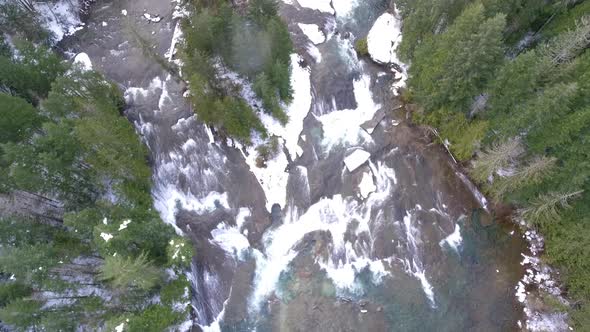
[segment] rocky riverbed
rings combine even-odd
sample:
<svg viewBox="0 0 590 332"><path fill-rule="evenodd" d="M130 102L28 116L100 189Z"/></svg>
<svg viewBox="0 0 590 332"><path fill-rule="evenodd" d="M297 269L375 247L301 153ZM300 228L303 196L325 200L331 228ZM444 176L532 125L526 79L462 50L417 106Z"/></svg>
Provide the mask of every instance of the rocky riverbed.
<svg viewBox="0 0 590 332"><path fill-rule="evenodd" d="M495 223L478 196L457 174L459 170L443 148L428 141L421 130L406 122L406 114L394 91L405 79L404 64L391 65L357 57L353 45L356 39L367 35L375 25L397 24L394 7L387 1L293 1L281 3L281 14L288 23L298 54L292 56L294 103L287 109L292 121L286 129L268 119L263 119L272 133L282 138L284 149L263 168L256 166L253 150L220 139L197 119L184 97L188 86L177 76L179 63L173 53L181 35L177 20L184 13L177 2L153 0L96 1L90 8L85 28L59 44L71 56L85 52L95 68L120 85L128 104L126 113L149 147L154 181L153 197L163 219L194 240L197 252L190 275L193 282L194 326L206 330L278 330L291 331L472 330L499 331L516 330L523 311L514 294L518 280L522 277L521 254L527 247L511 226ZM231 72L223 72L228 79L241 82L245 98L249 96L248 83ZM397 41L385 35L382 43L391 49ZM392 61L395 54L383 52L377 60ZM371 49L380 43L371 37Z"/></svg>

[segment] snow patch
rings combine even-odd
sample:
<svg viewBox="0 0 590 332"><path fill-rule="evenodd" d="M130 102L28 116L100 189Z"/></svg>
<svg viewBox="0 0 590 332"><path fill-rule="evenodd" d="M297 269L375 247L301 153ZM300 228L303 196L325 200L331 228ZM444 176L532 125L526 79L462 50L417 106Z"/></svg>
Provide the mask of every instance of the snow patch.
<svg viewBox="0 0 590 332"><path fill-rule="evenodd" d="M88 71L93 69L93 67L92 62L87 54L82 52L76 55L73 62L79 66L81 70Z"/></svg>
<svg viewBox="0 0 590 332"><path fill-rule="evenodd" d="M158 15L152 15L148 13L144 13L143 16L145 19L153 23L159 23L162 19L163 18Z"/></svg>
<svg viewBox="0 0 590 332"><path fill-rule="evenodd" d="M312 44L308 44L307 49L309 55L314 59L316 63L321 63L322 59L322 55L320 51L316 46Z"/></svg>
<svg viewBox="0 0 590 332"><path fill-rule="evenodd" d="M105 240L103 241L107 242L114 237L112 236L114 235L107 233L103 232L99 235Z"/></svg>
<svg viewBox="0 0 590 332"><path fill-rule="evenodd" d="M293 96L293 102L287 107L286 112L289 117L289 121L284 127L268 114L261 112L260 118L269 134L280 137L291 158L295 159L300 148L298 144L300 135L303 129L303 121L309 112L312 100L311 93L310 70L300 66L301 56L292 53L291 58L292 73L291 78L291 85L294 91ZM257 149L253 146L248 149L248 155L244 158L263 189L267 200L266 206L269 211L274 203L280 204L283 208L286 203L286 188L289 174L285 171L288 164L286 153L279 152L276 157L266 162L266 167L257 167ZM240 83L243 89L242 95L249 103L256 104L256 98L250 84L242 79L234 73L226 72L224 76ZM264 143L261 139L256 137L252 140L257 144Z"/></svg>
<svg viewBox="0 0 590 332"><path fill-rule="evenodd" d="M396 7L395 14L387 13L382 14L375 22L368 35L367 40L368 49L370 56L375 62L383 64L396 64L401 71L393 70L396 73L392 87L394 94L397 94L398 89L404 86L408 77L407 72L408 66L401 62L397 56L396 50L402 40L401 25L401 21L399 12Z"/></svg>
<svg viewBox="0 0 590 332"><path fill-rule="evenodd" d="M121 225L120 225L118 230L120 231L126 229L131 222L131 220L129 219L126 220L125 219Z"/></svg>
<svg viewBox="0 0 590 332"><path fill-rule="evenodd" d="M367 37L367 43L369 54L374 61L384 64L393 63L400 63L395 51L402 39L401 26L401 20L392 14L388 13L384 13L376 20Z"/></svg>
<svg viewBox="0 0 590 332"><path fill-rule="evenodd" d="M368 152L361 149L357 149L352 153L345 158L344 162L349 172L353 172L354 171L363 164L369 159L371 154Z"/></svg>
<svg viewBox="0 0 590 332"><path fill-rule="evenodd" d="M73 34L84 27L84 25L81 21L78 14L80 10L80 4L78 0L60 0L55 2L45 1L37 1L33 2L33 6L38 14L43 26L52 33L54 37L53 42L58 43L64 36L68 36Z"/></svg>
<svg viewBox="0 0 590 332"><path fill-rule="evenodd" d="M310 40L313 44L318 45L326 41L326 37L318 25L314 24L307 24L299 23L298 25L303 32Z"/></svg>

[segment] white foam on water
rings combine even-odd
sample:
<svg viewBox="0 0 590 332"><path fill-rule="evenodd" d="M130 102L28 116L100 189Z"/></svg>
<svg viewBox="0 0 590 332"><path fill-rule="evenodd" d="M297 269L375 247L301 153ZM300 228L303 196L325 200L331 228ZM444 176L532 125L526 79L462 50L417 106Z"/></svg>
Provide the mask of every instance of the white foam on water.
<svg viewBox="0 0 590 332"><path fill-rule="evenodd" d="M266 206L267 210L270 211L274 203L279 204L283 208L286 204L286 190L289 174L285 171L288 164L287 156L283 153L278 153L276 157L266 162L266 167L257 167L257 152L254 147L248 150L249 154L246 158L246 162L250 167L251 172L254 174L263 190L267 201Z"/></svg>
<svg viewBox="0 0 590 332"><path fill-rule="evenodd" d="M225 314L225 311L227 303L229 300L229 296L228 298L223 304L223 308L219 313L215 319L210 325L206 326L199 325L199 328L200 326L202 332L221 332L221 328L220 324ZM230 289L230 293L231 295L231 291Z"/></svg>
<svg viewBox="0 0 590 332"><path fill-rule="evenodd" d="M426 276L426 271L420 259L420 254L418 249L418 245L423 242L415 236L419 235L419 230L412 225L415 218L410 211L406 211L406 214L403 219L403 223L406 233L407 247L412 258L411 262L407 259L405 259L406 271L417 278L420 282L424 292L433 308L436 308L435 298L433 288Z"/></svg>
<svg viewBox="0 0 590 332"><path fill-rule="evenodd" d="M294 249L297 244L308 233L318 231L330 231L332 242L330 257L327 261L317 261L339 289L355 290L354 280L357 272L366 267L373 273L374 282L380 282L383 276L388 274L381 260L371 258L371 247L345 241L345 234L351 222L356 222L356 234L370 233L371 210L381 208L379 204L390 194L394 184L390 176L394 170L383 165L371 165L376 175L376 191L367 198L363 204L359 204L357 200L351 197L344 198L340 195L335 195L331 198L322 198L301 215L295 207L289 207L283 224L269 230L264 234L262 242L264 246L263 252L254 249L256 259L255 288L250 299L251 308L257 309L259 304L275 290L281 273L286 270L290 262L296 257L297 253ZM335 261L333 257L339 257Z"/></svg>
<svg viewBox="0 0 590 332"><path fill-rule="evenodd" d="M353 82L355 98L357 102L357 108L344 110L336 111L321 116L317 119L322 123L324 136L322 142L325 151L331 150L334 146L341 145L351 146L354 145L360 145L367 142L372 142L371 136L359 126L363 123L372 119L374 115L382 106L374 102L370 88L371 79L369 75L364 74L357 80Z"/></svg>
<svg viewBox="0 0 590 332"><path fill-rule="evenodd" d="M488 208L488 202L484 195L480 192L478 188L461 172L456 172L455 174L459 177L472 193L477 200L480 204L480 205L484 210L489 211Z"/></svg>
<svg viewBox="0 0 590 332"><path fill-rule="evenodd" d="M442 248L446 244L457 252L459 252L459 248L462 243L461 229L459 225L455 223L455 226L454 231L445 238L440 241L439 244Z"/></svg>
<svg viewBox="0 0 590 332"><path fill-rule="evenodd" d="M269 296L275 288L280 275L291 261L298 254L293 248L306 234L320 230L330 231L334 242L334 247L343 249L343 238L348 222L357 214L357 201L347 201L340 195L336 195L332 198L324 198L313 205L301 216L297 219L297 213L287 213L284 223L275 229L267 231L263 237L264 253L256 254L257 262L255 288L251 300L252 307L257 307L265 297Z"/></svg>
<svg viewBox="0 0 590 332"><path fill-rule="evenodd" d="M333 0L332 5L334 8L337 16L341 18L350 15L354 9L358 6L359 2L359 0Z"/></svg>
<svg viewBox="0 0 590 332"><path fill-rule="evenodd" d="M168 74L165 81L161 83L161 92L160 97L158 101L158 107L160 111L165 111L167 104L171 102L171 98L169 93L168 90L168 83L171 81L172 77L170 74Z"/></svg>
<svg viewBox="0 0 590 332"><path fill-rule="evenodd" d="M239 210L238 214L236 216L236 226L240 232L242 230L246 222L246 218L251 217L251 211L250 209L245 207L241 207Z"/></svg>
<svg viewBox="0 0 590 332"><path fill-rule="evenodd" d="M356 260L342 264L336 264L330 259L327 264L320 262L320 266L325 270L327 275L332 281L339 291L344 290L355 293L361 294L362 290L361 286L356 281L357 274L367 267L372 274L372 281L375 283L380 283L383 278L389 274L381 260L374 260L364 257L359 257Z"/></svg>
<svg viewBox="0 0 590 332"><path fill-rule="evenodd" d="M413 273L415 277L417 277L418 278L420 282L424 292L429 300L432 307L435 308L436 306L433 289L432 285L429 283L427 279L425 274L425 270L420 270L422 271L417 271Z"/></svg>
<svg viewBox="0 0 590 332"><path fill-rule="evenodd" d="M176 220L175 216L179 208L188 211L196 212L197 214L201 214L214 211L219 206L229 209L227 193L209 192L205 197L197 197L190 193L185 193L178 190L175 185L171 184L170 185L158 186L154 190L153 195L155 199L155 208L159 211L163 221L175 227L177 233L182 234L182 232L176 225Z"/></svg>
<svg viewBox="0 0 590 332"><path fill-rule="evenodd" d="M250 247L250 244L247 238L242 234L237 226L230 226L224 222L218 224L217 228L211 231L213 239L212 241L220 247L229 254L234 256L237 259L241 259L246 251L247 252Z"/></svg>
<svg viewBox="0 0 590 332"><path fill-rule="evenodd" d="M377 188L373 180L373 175L369 172L365 172L359 184L359 193L360 197L364 199L368 197L370 193L373 193Z"/></svg>
<svg viewBox="0 0 590 332"><path fill-rule="evenodd" d="M160 78L156 76L152 80L147 88L137 87L130 87L125 90L124 95L125 100L128 104L133 103L138 103L142 101L141 99L147 97L150 93L154 93L159 90L162 91L163 87L163 83Z"/></svg>

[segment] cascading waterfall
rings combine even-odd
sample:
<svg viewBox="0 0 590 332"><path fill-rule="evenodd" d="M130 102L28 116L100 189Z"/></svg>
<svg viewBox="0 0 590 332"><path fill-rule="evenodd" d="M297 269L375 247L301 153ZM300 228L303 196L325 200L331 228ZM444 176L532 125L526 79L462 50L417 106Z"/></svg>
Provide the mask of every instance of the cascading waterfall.
<svg viewBox="0 0 590 332"><path fill-rule="evenodd" d="M261 111L261 119L271 135L279 137L284 149L263 168L257 167L255 146L265 142L259 137L253 137L255 147L242 147L230 141L222 143L194 114L186 99L186 87L145 55L121 32L126 21L152 31L158 54L178 65L182 64L175 56L176 46L182 37L177 18L187 14L176 2L109 0L88 25L98 39L77 41L99 69L126 88L127 113L149 148L153 170L153 195L156 208L163 220L194 241L196 252L188 277L193 287L193 321L181 325L182 330L197 324L203 331L238 330L341 330L376 331L397 329L416 330L508 330L515 326L520 314L512 306L514 286L520 277L520 241L486 221L474 228L471 221L479 205L456 172L445 153L424 141L396 111L395 90L404 84L406 67L396 61L395 48L401 39L400 22L396 11L386 0L284 0L281 9L299 53L291 56L293 103L285 107L291 121L284 127ZM240 84L242 97L252 105L259 104L249 82L217 63L220 77ZM370 59L357 56L353 44L367 34ZM145 9L161 18L157 23L144 17ZM106 27L101 24L106 14L111 18Z"/></svg>

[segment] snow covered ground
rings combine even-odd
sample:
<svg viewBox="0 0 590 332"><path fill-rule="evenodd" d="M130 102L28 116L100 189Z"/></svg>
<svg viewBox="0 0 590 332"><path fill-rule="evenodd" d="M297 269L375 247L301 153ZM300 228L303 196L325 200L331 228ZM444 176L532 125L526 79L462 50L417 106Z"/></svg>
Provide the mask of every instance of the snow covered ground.
<svg viewBox="0 0 590 332"><path fill-rule="evenodd" d="M371 58L376 62L382 64L397 64L402 70L401 72L395 71L396 75L395 81L391 87L396 94L398 88L405 86L407 78L407 65L401 62L397 56L396 50L402 40L401 21L398 11L395 9L395 14L387 13L382 14L376 21L370 31L367 37L368 50Z"/></svg>
<svg viewBox="0 0 590 332"><path fill-rule="evenodd" d="M324 34L321 30L318 25L314 24L307 24L299 23L298 25L305 35L316 45L320 44L324 42L325 42L326 38Z"/></svg>
<svg viewBox="0 0 590 332"><path fill-rule="evenodd" d="M366 151L359 149L357 149L352 153L345 158L344 162L349 172L353 172L354 171L368 160L370 156L370 153Z"/></svg>
<svg viewBox="0 0 590 332"><path fill-rule="evenodd" d="M93 66L91 61L89 57L86 53L80 53L76 55L74 59L74 63L79 65L82 70L92 70Z"/></svg>
<svg viewBox="0 0 590 332"><path fill-rule="evenodd" d="M401 20L392 14L388 13L384 13L376 20L367 37L368 50L371 57L374 61L385 64L392 63L400 63L400 61L397 57L396 53L396 49L402 39L401 26Z"/></svg>
<svg viewBox="0 0 590 332"><path fill-rule="evenodd" d="M269 134L279 137L279 141L283 142L291 158L294 159L301 154L301 149L298 144L300 134L303 129L303 121L309 112L312 100L311 91L310 73L309 68L299 66L301 58L298 54L291 54L291 61L292 74L291 79L291 85L294 91L292 103L286 107L286 112L289 117L289 122L284 126L271 116L261 111L259 115ZM266 167L258 167L256 145L265 143L259 138L253 138L255 146L248 148L245 158L248 165L260 184L267 199L267 208L270 212L272 205L276 203L284 207L286 203L286 189L289 174L285 171L288 164L287 156L282 151L273 159L266 161ZM251 88L251 84L234 73L226 72L222 76L239 83L242 87L242 97L250 104L260 104Z"/></svg>
<svg viewBox="0 0 590 332"><path fill-rule="evenodd" d="M34 7L38 13L43 26L53 34L53 42L56 43L60 41L65 36L71 35L77 31L84 28L84 24L80 21L79 12L81 8L81 4L79 0L60 0L55 2L44 1L34 2Z"/></svg>

